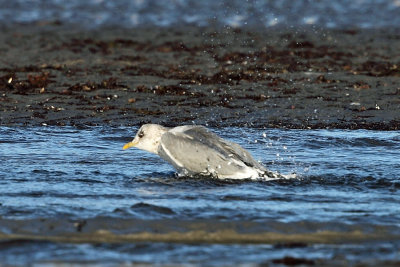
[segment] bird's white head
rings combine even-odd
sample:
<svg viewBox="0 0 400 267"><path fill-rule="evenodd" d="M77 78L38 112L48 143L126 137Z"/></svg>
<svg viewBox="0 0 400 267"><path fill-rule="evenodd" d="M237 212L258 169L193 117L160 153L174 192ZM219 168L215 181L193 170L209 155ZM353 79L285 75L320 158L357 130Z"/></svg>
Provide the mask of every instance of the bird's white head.
<svg viewBox="0 0 400 267"><path fill-rule="evenodd" d="M168 129L160 125L154 124L146 124L141 126L141 127L138 131L134 139L130 142L124 145L123 148L124 150L129 148L132 147L136 147L143 150L156 154L158 153L158 148L160 144L161 138L162 136Z"/></svg>

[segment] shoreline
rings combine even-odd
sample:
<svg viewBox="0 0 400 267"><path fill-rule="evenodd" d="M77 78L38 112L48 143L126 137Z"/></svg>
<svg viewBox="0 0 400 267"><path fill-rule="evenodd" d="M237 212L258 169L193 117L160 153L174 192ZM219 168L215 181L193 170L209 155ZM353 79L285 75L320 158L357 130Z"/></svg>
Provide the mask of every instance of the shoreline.
<svg viewBox="0 0 400 267"><path fill-rule="evenodd" d="M195 123L216 127L237 126L263 128L332 129L400 130L400 55L396 48L400 46L400 32L394 29L382 30L354 30L268 29L259 30L243 29L223 29L187 27L181 28L142 28L126 29L109 27L90 30L71 31L66 25L21 25L13 28L3 27L0 32L0 49L5 55L0 62L0 126L24 125L33 126L50 125L89 126L93 125L136 126L149 122L172 126Z"/></svg>

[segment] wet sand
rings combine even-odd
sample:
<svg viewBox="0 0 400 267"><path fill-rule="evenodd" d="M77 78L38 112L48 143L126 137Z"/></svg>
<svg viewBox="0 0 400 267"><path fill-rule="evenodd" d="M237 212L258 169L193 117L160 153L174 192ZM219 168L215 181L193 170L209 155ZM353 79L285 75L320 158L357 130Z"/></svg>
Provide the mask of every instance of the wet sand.
<svg viewBox="0 0 400 267"><path fill-rule="evenodd" d="M5 252L28 255L30 250L39 251L44 255L49 252L49 258L54 258L50 251L55 250L69 254L70 249L81 244L86 244L85 248L92 246L101 250L101 247L110 247L114 253L119 253L123 255L125 250L144 252L151 249L152 244L160 244L156 250L165 245L165 250L177 249L182 250L181 254L185 255L183 247L199 246L199 254L205 253L202 249L207 246L218 245L233 246L234 251L240 246L270 245L269 249L264 249L264 253L289 254L295 250L323 250L323 245L331 249L328 255L312 258L306 254L302 257L285 256L281 258L274 256L267 260L257 259L252 266L275 266L280 264L288 266L298 265L305 266L346 266L360 264L364 266L398 266L398 259L384 260L369 258L368 253L376 253L375 249L383 244L398 244L399 236L391 233L390 227L367 225L352 226L347 224L308 222L295 223L235 221L231 222L210 220L149 220L97 217L97 218L77 220L44 219L28 219L23 221L19 220L5 219L0 220L1 229L0 236L0 248ZM72 263L80 263L101 265L107 263L101 256L84 260L79 257L63 256L62 261L56 260L34 260L35 264L50 263L56 266L65 262ZM229 259L225 259L226 255L219 255L226 265L239 266L243 261L239 256ZM341 247L356 247L357 251L348 252L354 259L341 256ZM163 262L161 266L179 265L182 259L178 258L169 259L170 263ZM219 265L217 259L209 259L199 264L205 264ZM148 260L142 261L124 262L129 266L139 263L144 264L149 264ZM15 257L24 265L33 261L20 257ZM331 254L337 254L333 259ZM242 254L240 250L235 253Z"/></svg>
<svg viewBox="0 0 400 267"><path fill-rule="evenodd" d="M95 243L99 242L112 243L139 242L202 243L225 244L288 244L292 243L311 244L360 244L370 242L395 242L399 240L399 235L393 227L389 227L369 225L353 225L336 223L316 222L298 222L286 223L275 221L220 221L212 219L194 220L161 219L157 220L126 219L107 217L97 217L89 219L74 219L64 220L49 218L19 220L11 219L0 219L1 230L0 235L0 240L23 240L80 243Z"/></svg>
<svg viewBox="0 0 400 267"><path fill-rule="evenodd" d="M0 63L0 125L138 125L151 122L167 125L202 124L216 127L231 126L305 128L336 128L394 130L400 128L400 32L393 30L359 30L281 29L253 30L249 29L177 28L124 29L106 28L91 30L77 30L61 25L31 25L0 29L0 49L2 56Z"/></svg>

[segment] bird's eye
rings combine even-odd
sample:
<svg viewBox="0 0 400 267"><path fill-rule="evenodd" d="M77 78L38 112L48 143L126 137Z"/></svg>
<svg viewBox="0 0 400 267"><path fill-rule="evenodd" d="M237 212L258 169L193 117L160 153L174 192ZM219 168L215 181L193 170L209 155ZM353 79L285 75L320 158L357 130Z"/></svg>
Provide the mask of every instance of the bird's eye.
<svg viewBox="0 0 400 267"><path fill-rule="evenodd" d="M144 134L143 132L139 132L138 137L141 138L145 135Z"/></svg>

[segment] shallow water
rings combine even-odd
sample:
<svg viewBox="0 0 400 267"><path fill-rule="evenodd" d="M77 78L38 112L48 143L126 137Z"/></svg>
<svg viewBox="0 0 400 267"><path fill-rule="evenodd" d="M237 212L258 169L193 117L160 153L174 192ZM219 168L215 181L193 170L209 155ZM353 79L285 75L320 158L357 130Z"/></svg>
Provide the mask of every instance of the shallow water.
<svg viewBox="0 0 400 267"><path fill-rule="evenodd" d="M251 262L258 263L286 256L303 257L314 260L322 259L369 260L399 260L400 212L399 180L400 160L400 131L385 132L361 130L293 130L232 128L212 129L219 135L239 143L246 148L269 169L285 174L296 173L297 178L273 181L221 181L210 179L176 178L173 168L156 156L136 149L122 151L122 145L131 139L137 129L97 127L82 128L64 127L0 127L0 232L5 235L0 243L0 261L25 263L32 259L37 262L70 261L78 258L85 262L129 261L138 262L186 262L201 263L206 261L213 264ZM65 237L66 233L80 231L92 233L90 229L103 229L112 231L113 242L93 242L86 238L72 243ZM43 236L48 233L62 239L38 241L11 236L16 233ZM274 234L298 235L293 239L301 245L279 246L285 239ZM144 242L139 235L146 232L154 234L149 238L155 242ZM208 234L214 234L219 238L210 242L201 238ZM134 233L138 235L121 238L120 233ZM322 231L328 231L334 235L319 236ZM81 221L85 221L78 228L68 229ZM35 224L47 227L52 224L51 230L42 229ZM193 235L176 235L176 231ZM234 234L223 231L229 228ZM164 234L162 241L157 233ZM257 236L266 238L260 241Z"/></svg>

